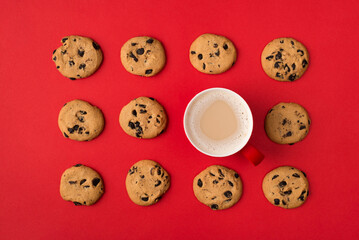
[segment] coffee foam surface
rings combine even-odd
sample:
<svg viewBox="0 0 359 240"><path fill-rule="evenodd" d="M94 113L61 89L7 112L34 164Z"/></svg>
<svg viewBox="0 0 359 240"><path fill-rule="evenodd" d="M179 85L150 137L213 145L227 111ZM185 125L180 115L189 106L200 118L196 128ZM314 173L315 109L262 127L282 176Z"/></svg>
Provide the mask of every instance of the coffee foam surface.
<svg viewBox="0 0 359 240"><path fill-rule="evenodd" d="M251 119L251 115L248 111L246 104L235 93L220 89L215 89L204 93L203 93L191 103L187 111L186 121L185 122L188 136L195 146L202 151L212 155L229 155L237 151L240 146L244 146L249 137L248 134L251 134ZM216 101L224 101L230 106L237 120L237 127L236 132L224 139L220 140L214 140L206 136L202 131L200 125L200 121L205 111Z"/></svg>

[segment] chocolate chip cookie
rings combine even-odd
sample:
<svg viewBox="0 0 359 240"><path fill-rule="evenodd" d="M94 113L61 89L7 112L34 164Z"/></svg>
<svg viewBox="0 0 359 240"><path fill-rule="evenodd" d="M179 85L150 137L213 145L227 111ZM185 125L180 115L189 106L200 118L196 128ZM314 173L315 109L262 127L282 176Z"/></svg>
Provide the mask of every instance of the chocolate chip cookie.
<svg viewBox="0 0 359 240"><path fill-rule="evenodd" d="M167 124L167 116L164 109L154 98L144 97L140 97L133 100L128 104L122 108L119 119L120 124L122 128L128 135L139 138L153 138L157 136L162 133L165 129Z"/></svg>
<svg viewBox="0 0 359 240"><path fill-rule="evenodd" d="M274 205L284 208L295 208L301 206L306 200L308 196L309 192L308 190L309 186L307 178L305 173L293 167L287 166L283 166L275 169L270 172L264 177L262 186L263 192L268 201Z"/></svg>
<svg viewBox="0 0 359 240"><path fill-rule="evenodd" d="M170 178L167 172L161 165L154 161L150 160L141 160L133 165L128 172L126 179L126 188L129 196L132 201L137 204L143 206L147 206L152 205L158 202L161 198L164 193L169 189L170 185Z"/></svg>
<svg viewBox="0 0 359 240"><path fill-rule="evenodd" d="M104 127L104 118L102 113L100 109L92 105L87 102L80 100L74 100L65 104L62 108L59 114L58 121L58 125L64 137L74 140L81 141L89 141L97 137L102 131Z"/></svg>
<svg viewBox="0 0 359 240"><path fill-rule="evenodd" d="M268 137L274 142L281 144L293 144L302 140L305 138L309 131L310 126L311 122L308 114L306 110L300 105L296 103L279 103L272 108L268 113L265 120L265 130Z"/></svg>
<svg viewBox="0 0 359 240"><path fill-rule="evenodd" d="M132 74L149 77L155 75L161 71L165 65L166 59L165 51L160 41L157 40L157 39L145 36L131 38L123 45L121 49L121 61L125 69Z"/></svg>
<svg viewBox="0 0 359 240"><path fill-rule="evenodd" d="M97 202L104 192L104 188L103 181L100 175L95 171L89 167L80 164L74 166L65 170L61 177L60 188L60 193L62 198L67 201L72 201L76 205L85 205L89 206Z"/></svg>
<svg viewBox="0 0 359 240"><path fill-rule="evenodd" d="M263 69L268 76L273 79L280 81L294 81L301 77L307 69L309 62L309 55L307 50L305 46L296 40L292 38L279 38L274 40L267 44L262 53L261 58L262 65Z"/></svg>
<svg viewBox="0 0 359 240"><path fill-rule="evenodd" d="M85 78L91 75L98 69L101 64L103 59L103 55L99 45L91 39L86 37L78 36L66 36L61 41L63 45L57 49L53 51L52 59L55 63L56 67L60 72L64 76L72 80L75 80L81 78Z"/></svg>
<svg viewBox="0 0 359 240"><path fill-rule="evenodd" d="M237 55L236 50L232 42L228 39L226 37L208 33L200 36L194 41L190 47L189 57L190 61L194 68L203 73L212 74L217 74L222 73L226 71L233 66L236 60Z"/></svg>
<svg viewBox="0 0 359 240"><path fill-rule="evenodd" d="M214 165L207 168L200 173L194 178L193 185L193 190L196 197L199 201L214 210L220 210L229 208L233 206L240 198L242 194L242 183L240 178L238 174L234 170L218 165Z"/></svg>

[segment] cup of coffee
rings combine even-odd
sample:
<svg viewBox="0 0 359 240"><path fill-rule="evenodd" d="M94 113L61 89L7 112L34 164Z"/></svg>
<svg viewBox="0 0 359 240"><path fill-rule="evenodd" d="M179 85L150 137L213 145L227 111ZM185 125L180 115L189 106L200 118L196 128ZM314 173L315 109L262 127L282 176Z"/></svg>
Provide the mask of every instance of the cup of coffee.
<svg viewBox="0 0 359 240"><path fill-rule="evenodd" d="M251 111L245 100L238 94L226 88L210 88L198 93L188 104L184 116L184 128L187 138L196 149L207 155L215 157L225 157L240 152L255 165L259 164L264 157L256 148L248 144L250 138L253 130L253 119Z"/></svg>

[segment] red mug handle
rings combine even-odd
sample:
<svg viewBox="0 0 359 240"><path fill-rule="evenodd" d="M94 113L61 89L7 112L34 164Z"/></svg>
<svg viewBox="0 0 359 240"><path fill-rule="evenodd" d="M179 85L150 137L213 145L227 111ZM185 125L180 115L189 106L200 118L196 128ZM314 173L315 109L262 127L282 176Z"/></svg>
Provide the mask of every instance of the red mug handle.
<svg viewBox="0 0 359 240"><path fill-rule="evenodd" d="M258 150L253 146L249 144L246 144L240 151L241 154L256 166L264 159L264 155Z"/></svg>

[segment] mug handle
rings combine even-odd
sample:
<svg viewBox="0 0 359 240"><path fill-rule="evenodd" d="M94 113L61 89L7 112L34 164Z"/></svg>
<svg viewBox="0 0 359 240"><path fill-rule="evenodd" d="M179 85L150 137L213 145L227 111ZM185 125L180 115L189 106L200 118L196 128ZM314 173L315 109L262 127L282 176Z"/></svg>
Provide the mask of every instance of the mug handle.
<svg viewBox="0 0 359 240"><path fill-rule="evenodd" d="M264 155L257 149L252 145L250 144L246 144L240 151L240 152L242 155L256 166L264 159Z"/></svg>

